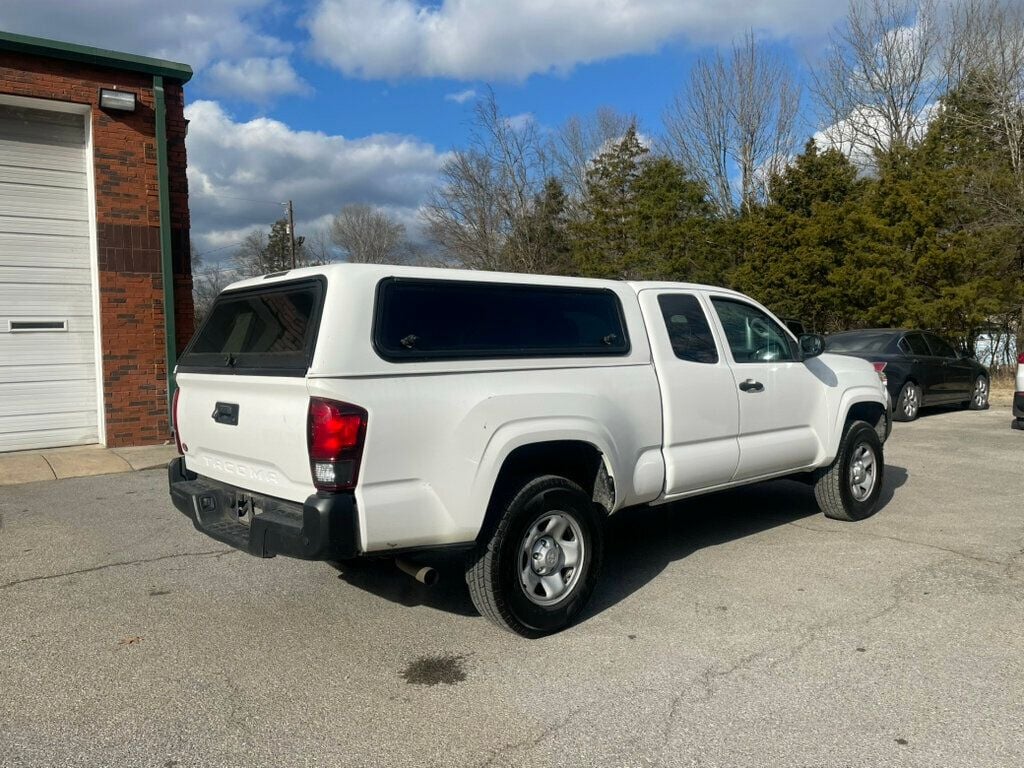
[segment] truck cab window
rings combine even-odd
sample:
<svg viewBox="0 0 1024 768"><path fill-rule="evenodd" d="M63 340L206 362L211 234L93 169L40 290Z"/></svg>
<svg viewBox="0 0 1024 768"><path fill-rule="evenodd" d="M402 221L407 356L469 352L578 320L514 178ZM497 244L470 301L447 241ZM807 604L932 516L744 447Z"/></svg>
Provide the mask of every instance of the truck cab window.
<svg viewBox="0 0 1024 768"><path fill-rule="evenodd" d="M797 359L794 348L789 337L773 319L762 311L746 303L726 298L714 297L712 301L726 335L734 359L736 363L793 361Z"/></svg>
<svg viewBox="0 0 1024 768"><path fill-rule="evenodd" d="M679 359L697 363L714 364L718 362L718 351L704 312L695 296L687 294L661 294L658 300L674 354Z"/></svg>

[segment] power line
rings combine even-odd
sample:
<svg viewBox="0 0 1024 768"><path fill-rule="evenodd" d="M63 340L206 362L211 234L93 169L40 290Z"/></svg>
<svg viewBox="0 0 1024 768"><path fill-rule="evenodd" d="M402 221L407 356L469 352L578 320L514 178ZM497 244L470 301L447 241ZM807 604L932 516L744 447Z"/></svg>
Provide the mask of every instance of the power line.
<svg viewBox="0 0 1024 768"><path fill-rule="evenodd" d="M235 200L268 204L269 205L282 206L286 206L288 202L280 201L276 201L228 195L211 193L207 193L199 193L199 196L211 198L215 198Z"/></svg>

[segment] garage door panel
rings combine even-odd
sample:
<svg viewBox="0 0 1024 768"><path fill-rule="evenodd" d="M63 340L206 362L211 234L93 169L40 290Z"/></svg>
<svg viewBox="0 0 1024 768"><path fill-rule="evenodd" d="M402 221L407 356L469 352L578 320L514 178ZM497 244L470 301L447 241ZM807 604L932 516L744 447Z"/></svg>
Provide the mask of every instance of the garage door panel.
<svg viewBox="0 0 1024 768"><path fill-rule="evenodd" d="M51 233L33 234L21 234L5 231L0 226L0 266L22 268L26 266L37 267L75 267L90 272L90 247L88 232L76 236L60 235Z"/></svg>
<svg viewBox="0 0 1024 768"><path fill-rule="evenodd" d="M55 218L76 221L88 222L88 203L86 190L7 183L0 181L0 208L6 216L22 216L34 218Z"/></svg>
<svg viewBox="0 0 1024 768"><path fill-rule="evenodd" d="M92 381L95 385L95 365L91 362L76 364L42 364L30 366L21 365L17 366L0 365L0 385L9 384L26 384L34 382L48 382L60 380L71 380Z"/></svg>
<svg viewBox="0 0 1024 768"><path fill-rule="evenodd" d="M64 332L38 333L0 333L0 364L13 367L56 364L95 364L95 352L92 333L84 330L80 333Z"/></svg>
<svg viewBox="0 0 1024 768"><path fill-rule="evenodd" d="M0 384L0 417L34 415L50 413L66 413L94 409L96 390L95 380L79 380Z"/></svg>
<svg viewBox="0 0 1024 768"><path fill-rule="evenodd" d="M41 283L26 283L15 282L0 285L0 315L26 316L49 315L61 316L68 315L76 316L92 314L92 292L90 286L78 284L72 285L57 285Z"/></svg>
<svg viewBox="0 0 1024 768"><path fill-rule="evenodd" d="M0 182L13 184L30 185L37 187L57 187L87 190L87 177L84 172L21 167L12 164L10 158L0 155Z"/></svg>
<svg viewBox="0 0 1024 768"><path fill-rule="evenodd" d="M84 116L0 105L0 451L90 443L98 440L97 376ZM20 320L67 321L66 330L12 331L11 324Z"/></svg>
<svg viewBox="0 0 1024 768"><path fill-rule="evenodd" d="M83 411L75 413L43 414L26 417L0 417L0 452L5 451L25 450L43 447L56 447L88 444L97 442L96 413Z"/></svg>
<svg viewBox="0 0 1024 768"><path fill-rule="evenodd" d="M17 283L22 285L33 286L38 284L85 285L91 291L92 278L90 269L86 267L40 267L36 264L34 269L26 269L22 267L4 265L0 259L0 285ZM0 311L4 310L0 305Z"/></svg>
<svg viewBox="0 0 1024 768"><path fill-rule="evenodd" d="M36 217L10 216L4 214L0 208L0 231L6 233L36 235L67 235L88 238L89 233L87 220L62 221L57 219Z"/></svg>
<svg viewBox="0 0 1024 768"><path fill-rule="evenodd" d="M84 172L84 166L81 161L81 154L72 148L55 146L45 153L39 153L39 147L5 139L0 132L0 155L5 165L26 168L39 168L47 170L78 172Z"/></svg>

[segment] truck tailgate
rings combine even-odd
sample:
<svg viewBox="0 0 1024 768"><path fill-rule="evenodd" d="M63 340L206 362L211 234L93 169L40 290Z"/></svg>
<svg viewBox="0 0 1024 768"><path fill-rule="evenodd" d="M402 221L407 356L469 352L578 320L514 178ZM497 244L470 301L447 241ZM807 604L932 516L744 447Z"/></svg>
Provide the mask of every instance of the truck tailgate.
<svg viewBox="0 0 1024 768"><path fill-rule="evenodd" d="M301 502L315 491L311 476L306 436L309 399L304 378L180 373L178 377L178 428L188 469L204 476L262 494Z"/></svg>

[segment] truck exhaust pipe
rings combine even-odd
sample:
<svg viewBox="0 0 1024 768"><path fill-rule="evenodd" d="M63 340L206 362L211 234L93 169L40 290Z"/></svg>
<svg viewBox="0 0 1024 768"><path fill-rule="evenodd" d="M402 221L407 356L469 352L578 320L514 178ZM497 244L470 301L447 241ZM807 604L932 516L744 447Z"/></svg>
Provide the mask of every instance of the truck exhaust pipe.
<svg viewBox="0 0 1024 768"><path fill-rule="evenodd" d="M427 586L432 586L436 584L439 578L439 575L435 568L411 562L402 558L395 558L395 565L402 571L412 577L419 582Z"/></svg>

